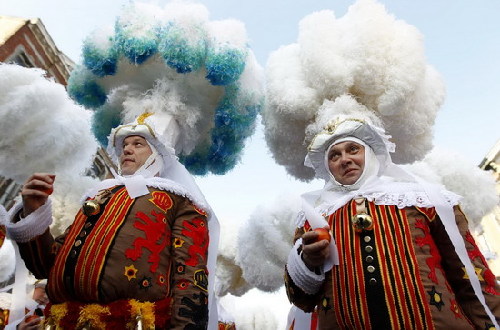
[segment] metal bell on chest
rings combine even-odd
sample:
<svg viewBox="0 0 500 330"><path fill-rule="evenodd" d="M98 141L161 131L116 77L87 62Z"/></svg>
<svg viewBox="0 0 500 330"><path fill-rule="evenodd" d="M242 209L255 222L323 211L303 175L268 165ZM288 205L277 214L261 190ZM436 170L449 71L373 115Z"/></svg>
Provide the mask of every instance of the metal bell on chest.
<svg viewBox="0 0 500 330"><path fill-rule="evenodd" d="M364 230L372 230L373 228L373 220L371 216L367 214L363 213L359 214L355 214L351 219L353 225L356 232L360 232Z"/></svg>
<svg viewBox="0 0 500 330"><path fill-rule="evenodd" d="M88 217L98 214L100 211L100 204L98 203L94 200L88 200L84 202L82 208L82 212Z"/></svg>

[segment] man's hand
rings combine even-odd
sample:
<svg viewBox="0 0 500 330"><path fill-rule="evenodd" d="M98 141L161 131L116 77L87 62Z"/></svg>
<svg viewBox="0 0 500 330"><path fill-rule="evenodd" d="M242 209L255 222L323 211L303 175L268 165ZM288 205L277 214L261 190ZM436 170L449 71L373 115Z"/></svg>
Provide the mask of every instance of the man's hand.
<svg viewBox="0 0 500 330"><path fill-rule="evenodd" d="M308 231L302 235L302 258L307 267L312 270L316 267L322 266L329 257L329 241L325 239L318 241L319 236L317 232L313 231ZM324 227L329 230L328 226Z"/></svg>
<svg viewBox="0 0 500 330"><path fill-rule="evenodd" d="M53 191L53 184L55 179L55 175L46 173L36 173L31 176L27 180L24 185L21 192L23 203L23 211L22 215L24 218L36 210L41 206L46 203L48 197Z"/></svg>
<svg viewBox="0 0 500 330"><path fill-rule="evenodd" d="M35 315L30 315L32 316L27 317L17 326L17 330L29 330L42 329L41 318Z"/></svg>

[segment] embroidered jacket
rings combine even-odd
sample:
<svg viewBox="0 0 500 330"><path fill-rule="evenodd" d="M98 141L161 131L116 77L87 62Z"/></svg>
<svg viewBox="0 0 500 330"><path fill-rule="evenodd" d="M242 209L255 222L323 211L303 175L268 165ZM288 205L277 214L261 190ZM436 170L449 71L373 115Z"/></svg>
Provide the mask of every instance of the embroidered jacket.
<svg viewBox="0 0 500 330"><path fill-rule="evenodd" d="M48 231L27 243L20 244L20 251L29 269L39 278L48 278L47 291L52 305L49 309L53 313L52 322L70 327L71 322L65 322L64 316L75 318L73 325L84 323L98 329L103 324L108 328L117 328L120 320L126 321L140 315L144 322L159 329L191 329L206 328L208 319L207 292L208 283L207 268L207 254L209 239L206 213L191 202L188 198L157 188L148 187L150 194L131 199L124 186L116 186L101 195L99 213L87 217L80 209L73 222L63 235L54 239ZM90 319L82 320L86 308L94 314ZM119 319L107 320L115 313ZM71 314L81 315L80 319Z"/></svg>
<svg viewBox="0 0 500 330"><path fill-rule="evenodd" d="M432 207L427 209L412 207L399 209L395 206L382 205L366 202L366 208L373 221L373 228L366 229L354 228L351 218L356 212L355 202L351 201L329 216L328 221L338 248L340 264L325 274L325 281L317 294L309 295L296 285L286 270L285 280L289 301L308 313L316 309L319 321L319 329L488 329L493 326L484 309L474 293L463 266L458 257L441 221ZM500 316L500 291L494 276L468 230L467 220L459 207L454 207L456 222L465 241L468 252L478 275L487 304L498 320ZM307 222L295 232L295 241L311 228Z"/></svg>

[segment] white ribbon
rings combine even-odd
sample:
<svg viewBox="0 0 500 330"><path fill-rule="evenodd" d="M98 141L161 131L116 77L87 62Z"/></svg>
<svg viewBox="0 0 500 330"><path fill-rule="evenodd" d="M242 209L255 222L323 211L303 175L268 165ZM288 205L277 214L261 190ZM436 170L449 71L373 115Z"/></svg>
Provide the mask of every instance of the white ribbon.
<svg viewBox="0 0 500 330"><path fill-rule="evenodd" d="M324 217L319 214L303 197L302 199L302 209L304 212L307 220L313 229L318 228L322 228L328 225L328 224ZM330 253L328 258L323 265L323 271L326 272L330 270L335 265L339 265L339 258L336 243L334 239L331 234L331 230L329 233L331 238L329 246Z"/></svg>
<svg viewBox="0 0 500 330"><path fill-rule="evenodd" d="M116 174L114 179L110 179L103 181L96 185L96 186L89 195L94 196L99 191L114 186L121 185L125 186L128 193L131 198L136 198L150 193L147 187L147 182L145 178L141 175L136 175L128 177L118 176L120 175Z"/></svg>
<svg viewBox="0 0 500 330"><path fill-rule="evenodd" d="M26 267L24 262L20 256L18 245L15 241L12 241L15 250L16 258L16 263L15 282L13 286L12 294L12 298L9 316L9 324L6 325L5 330L15 330L18 324L23 320L25 316L26 294L26 286L29 272Z"/></svg>

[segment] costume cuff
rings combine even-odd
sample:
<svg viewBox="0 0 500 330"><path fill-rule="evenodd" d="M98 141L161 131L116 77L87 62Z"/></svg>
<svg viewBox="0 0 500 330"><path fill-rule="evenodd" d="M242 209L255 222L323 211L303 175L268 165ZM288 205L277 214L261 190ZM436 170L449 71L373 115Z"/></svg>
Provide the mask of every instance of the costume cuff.
<svg viewBox="0 0 500 330"><path fill-rule="evenodd" d="M14 223L13 220L22 209L24 204L20 203L16 204L9 212L9 219L11 220L6 223L6 227L8 236L15 241L21 243L25 243L45 232L52 222L52 214L51 201L49 198L47 202L26 217L22 218L18 222Z"/></svg>
<svg viewBox="0 0 500 330"><path fill-rule="evenodd" d="M301 251L302 239L298 239L289 254L287 264L287 269L290 276L294 283L306 293L312 295L318 292L325 278L323 271L319 275L309 269L305 264L301 257Z"/></svg>

